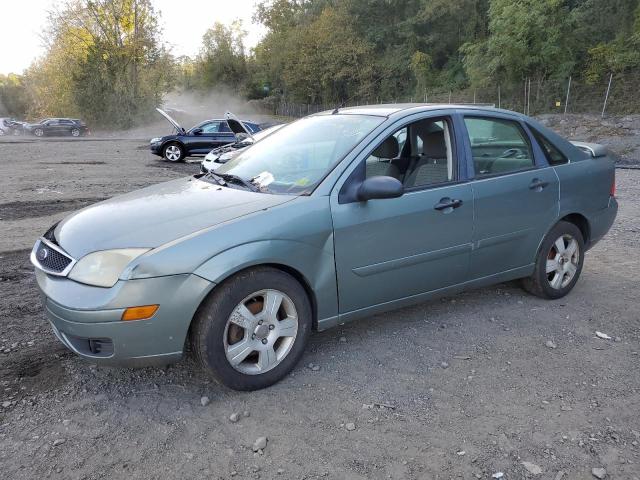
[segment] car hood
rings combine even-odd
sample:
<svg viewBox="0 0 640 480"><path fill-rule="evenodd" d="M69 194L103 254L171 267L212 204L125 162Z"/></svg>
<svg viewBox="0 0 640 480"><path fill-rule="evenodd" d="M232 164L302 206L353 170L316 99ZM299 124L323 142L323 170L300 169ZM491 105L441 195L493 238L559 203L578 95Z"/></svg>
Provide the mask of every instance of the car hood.
<svg viewBox="0 0 640 480"><path fill-rule="evenodd" d="M270 208L294 199L295 196L275 195L219 186L196 178L190 177L159 184L110 199L85 208L64 219L55 229L55 237L60 246L77 260L90 252L119 248L154 248L185 236L258 211Z"/></svg>
<svg viewBox="0 0 640 480"><path fill-rule="evenodd" d="M165 112L159 108L156 108L156 112L157 111L175 128L178 133L184 133L186 132L184 128L179 125L174 119Z"/></svg>

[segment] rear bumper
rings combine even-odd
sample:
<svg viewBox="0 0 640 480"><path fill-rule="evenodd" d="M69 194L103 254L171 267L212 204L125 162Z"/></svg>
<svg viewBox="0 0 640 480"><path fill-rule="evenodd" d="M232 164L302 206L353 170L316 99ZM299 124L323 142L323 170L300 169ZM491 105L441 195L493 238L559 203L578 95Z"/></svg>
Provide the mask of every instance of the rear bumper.
<svg viewBox="0 0 640 480"><path fill-rule="evenodd" d="M49 276L36 269L36 277L43 296L46 314L56 336L71 351L95 363L131 367L163 364L177 361L182 357L184 345L191 320L199 304L212 287L212 283L195 275L176 275L138 280L120 281L113 287L108 289L83 285L65 278ZM161 305L155 315L148 320L120 321L125 307L151 304Z"/></svg>
<svg viewBox="0 0 640 480"><path fill-rule="evenodd" d="M617 201L614 197L610 197L607 208L599 211L589 218L590 230L590 239L587 248L591 248L592 247L605 236L613 224L617 215L618 207Z"/></svg>

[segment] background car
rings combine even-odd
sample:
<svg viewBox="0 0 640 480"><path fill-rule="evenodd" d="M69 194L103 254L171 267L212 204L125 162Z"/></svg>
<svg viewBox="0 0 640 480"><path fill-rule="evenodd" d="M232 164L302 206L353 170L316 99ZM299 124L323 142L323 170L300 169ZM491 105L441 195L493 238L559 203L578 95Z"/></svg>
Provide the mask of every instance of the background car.
<svg viewBox="0 0 640 480"><path fill-rule="evenodd" d="M25 133L29 133L38 137L49 136L65 136L69 135L74 137L78 137L90 134L90 132L87 126L82 120L67 118L49 118L41 120L39 123L33 124L26 124L24 127Z"/></svg>
<svg viewBox="0 0 640 480"><path fill-rule="evenodd" d="M151 138L150 145L151 153L159 156L170 162L179 162L190 156L205 155L214 148L237 142L238 138L226 119L215 119L207 120L196 125L187 131L162 109L155 109L175 128L175 133L161 137ZM240 125L240 132L249 136L261 130L259 125L249 121L237 121Z"/></svg>
<svg viewBox="0 0 640 480"><path fill-rule="evenodd" d="M9 135L21 135L23 132L23 128L26 122L20 122L14 119L10 118L0 118L0 136Z"/></svg>
<svg viewBox="0 0 640 480"><path fill-rule="evenodd" d="M267 128L258 132L251 136L243 137L239 138L237 142L213 149L205 156L200 169L201 173L206 173L217 168L226 163L245 149L262 139L268 136L283 127L286 124L279 124Z"/></svg>

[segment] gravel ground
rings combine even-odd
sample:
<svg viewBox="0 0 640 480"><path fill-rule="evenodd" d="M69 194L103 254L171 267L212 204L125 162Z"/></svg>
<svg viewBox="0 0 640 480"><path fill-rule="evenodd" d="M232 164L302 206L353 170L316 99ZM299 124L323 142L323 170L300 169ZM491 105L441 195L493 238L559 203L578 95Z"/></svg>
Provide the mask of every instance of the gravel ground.
<svg viewBox="0 0 640 480"><path fill-rule="evenodd" d="M40 304L27 254L37 236L68 212L104 198L197 171L197 164L169 165L151 156L141 140L89 140L2 141L0 150L0 477L10 479L188 478L407 479L489 478L501 471L505 478L591 479L593 468L605 468L609 479L640 479L640 320L638 290L640 268L640 170L618 170L619 217L608 236L588 253L582 277L571 295L551 303L526 294L515 284L504 284L396 311L313 335L303 360L288 378L267 390L250 393L233 392L215 384L188 359L167 368L127 370L91 366L65 350L51 334ZM255 454L252 447L258 437L267 437L267 446ZM612 340L596 338L595 331L606 332Z"/></svg>

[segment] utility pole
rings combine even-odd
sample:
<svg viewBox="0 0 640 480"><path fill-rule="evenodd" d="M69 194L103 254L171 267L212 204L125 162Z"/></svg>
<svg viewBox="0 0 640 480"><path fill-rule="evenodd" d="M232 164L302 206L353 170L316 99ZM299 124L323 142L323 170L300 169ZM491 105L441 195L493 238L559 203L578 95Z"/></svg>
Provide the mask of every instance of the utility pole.
<svg viewBox="0 0 640 480"><path fill-rule="evenodd" d="M611 73L610 72L610 76L606 93L603 106L601 117L604 118L606 108L609 95L612 81L612 78L613 74Z"/></svg>

